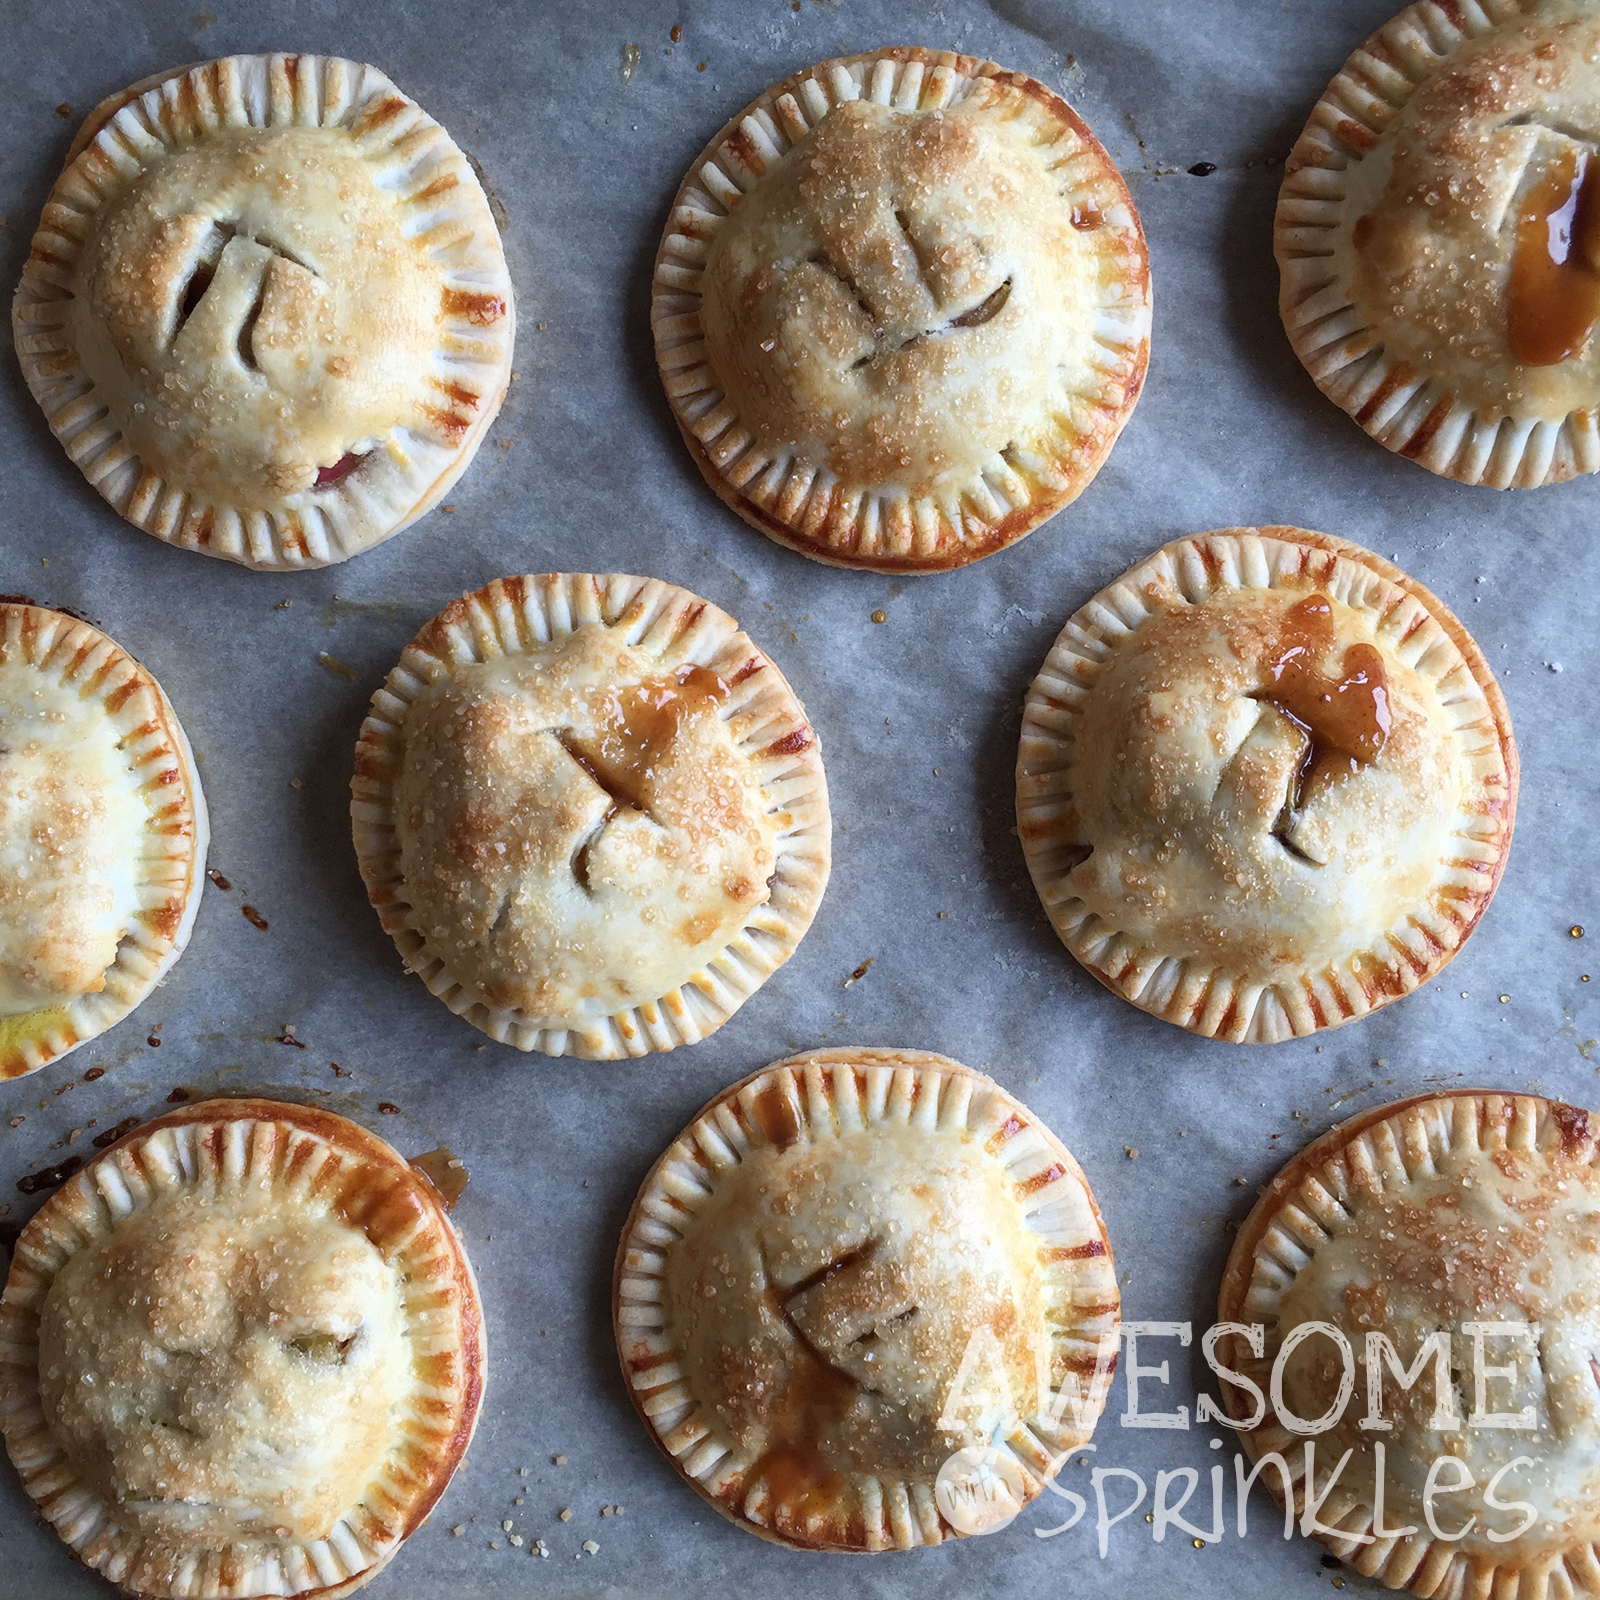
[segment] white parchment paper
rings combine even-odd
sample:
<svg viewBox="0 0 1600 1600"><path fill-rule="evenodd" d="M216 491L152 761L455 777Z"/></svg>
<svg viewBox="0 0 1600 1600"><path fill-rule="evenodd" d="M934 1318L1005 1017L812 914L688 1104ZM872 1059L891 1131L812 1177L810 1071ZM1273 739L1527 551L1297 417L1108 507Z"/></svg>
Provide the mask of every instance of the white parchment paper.
<svg viewBox="0 0 1600 1600"><path fill-rule="evenodd" d="M0 280L15 283L46 191L81 115L104 95L162 68L241 50L292 49L370 59L419 100L479 162L498 201L519 302L517 377L499 425L442 512L350 564L310 575L264 576L169 548L119 522L64 457L8 357L0 361L0 588L83 610L157 672L202 762L225 893L209 888L188 954L134 1017L65 1061L0 1089L0 1221L20 1223L36 1204L14 1186L125 1117L159 1112L171 1091L274 1090L347 1111L412 1155L444 1142L466 1161L472 1182L456 1213L484 1290L492 1351L486 1408L469 1460L437 1511L371 1591L376 1596L991 1596L1299 1597L1368 1584L1294 1540L1259 1494L1250 1533L1200 1549L1178 1529L1157 1544L1140 1508L1097 1550L1092 1520L1043 1540L1070 1508L1049 1499L997 1535L904 1555L809 1558L766 1545L702 1508L636 1421L617 1372L608 1308L614 1243L639 1180L690 1114L726 1084L775 1057L828 1042L937 1049L990 1072L1043 1116L1083 1163L1107 1217L1130 1320L1209 1323L1230 1230L1289 1152L1345 1114L1444 1083L1536 1090L1592 1107L1600 1098L1600 911L1595 892L1596 481L1506 495L1445 482L1383 450L1315 391L1278 325L1269 225L1283 158L1322 87L1393 0L946 0L916 7L861 0L619 0L615 2L240 0L7 2L0 65ZM1081 501L1016 547L961 574L902 581L825 569L775 547L719 505L682 449L656 377L648 322L649 269L674 188L711 132L766 85L818 59L901 41L986 55L1062 89L1123 167L1149 234L1156 302L1150 381L1122 441ZM1500 894L1468 948L1435 984L1364 1022L1296 1044L1248 1049L1208 1042L1146 1017L1079 972L1038 908L1013 832L1012 777L1022 695L1062 621L1095 590L1164 540L1213 526L1292 522L1349 537L1390 557L1441 595L1478 636L1509 697L1524 762L1519 828ZM725 606L781 665L819 729L837 818L833 885L798 955L709 1042L634 1065L552 1061L487 1043L404 973L359 884L346 822L351 752L367 700L416 627L452 598L501 574L556 569L656 573ZM1089 1461L1139 1472L1200 1468L1190 1519L1207 1524L1213 1429L1191 1426L1203 1365L1171 1340L1140 1355L1170 1362L1170 1388L1144 1380L1146 1409L1189 1408L1190 1429L1124 1429L1120 1377ZM106 1593L34 1516L9 1468L0 1467L0 1597ZM1073 1462L1062 1485L1086 1492L1091 1468Z"/></svg>

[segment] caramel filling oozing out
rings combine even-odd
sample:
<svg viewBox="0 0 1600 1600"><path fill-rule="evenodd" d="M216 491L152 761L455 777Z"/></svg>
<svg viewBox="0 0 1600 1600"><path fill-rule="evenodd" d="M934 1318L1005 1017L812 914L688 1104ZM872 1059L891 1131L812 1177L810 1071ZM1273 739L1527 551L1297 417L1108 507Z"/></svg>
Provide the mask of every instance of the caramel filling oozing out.
<svg viewBox="0 0 1600 1600"><path fill-rule="evenodd" d="M641 799L645 783L654 777L655 764L668 752L684 719L711 708L728 696L728 685L708 668L686 664L671 675L611 692L596 708L595 736L580 740L569 732L562 739L570 753L614 799L613 814L622 804L644 811Z"/></svg>
<svg viewBox="0 0 1600 1600"><path fill-rule="evenodd" d="M853 1378L823 1360L787 1315L790 1299L865 1252L851 1252L819 1273L786 1289L771 1287L780 1314L794 1336L794 1364L782 1390L769 1444L755 1464L751 1476L765 1481L774 1504L803 1524L812 1512L830 1510L837 1502L843 1478L832 1460L833 1436L854 1407L860 1387ZM765 1136L780 1151L798 1142L800 1126L795 1107L777 1083L770 1084L753 1100L752 1111Z"/></svg>
<svg viewBox="0 0 1600 1600"><path fill-rule="evenodd" d="M1600 315L1600 162L1576 145L1551 164L1525 198L1518 212L1509 286L1508 336L1516 357L1527 366L1551 366L1581 351Z"/></svg>
<svg viewBox="0 0 1600 1600"><path fill-rule="evenodd" d="M859 1387L849 1376L821 1362L802 1341L796 1345L795 1364L784 1389L777 1438L756 1461L752 1476L765 1481L774 1503L803 1525L813 1512L827 1512L837 1505L844 1477L832 1463L829 1445L855 1404Z"/></svg>
<svg viewBox="0 0 1600 1600"><path fill-rule="evenodd" d="M1298 810L1316 772L1343 758L1353 772L1373 761L1384 747L1391 725L1387 680L1380 652L1369 644L1354 644L1345 650L1337 676L1328 674L1318 665L1334 647L1331 601L1325 596L1314 592L1289 609L1269 665L1271 684L1255 696L1274 705L1306 734L1306 741L1290 801L1291 810Z"/></svg>
<svg viewBox="0 0 1600 1600"><path fill-rule="evenodd" d="M769 1141L780 1151L786 1149L798 1140L800 1127L793 1105L777 1084L771 1084L755 1097L753 1107L755 1117Z"/></svg>
<svg viewBox="0 0 1600 1600"><path fill-rule="evenodd" d="M422 1174L439 1194L446 1211L451 1211L470 1180L464 1163L447 1146L439 1145L434 1149L411 1159L409 1165Z"/></svg>

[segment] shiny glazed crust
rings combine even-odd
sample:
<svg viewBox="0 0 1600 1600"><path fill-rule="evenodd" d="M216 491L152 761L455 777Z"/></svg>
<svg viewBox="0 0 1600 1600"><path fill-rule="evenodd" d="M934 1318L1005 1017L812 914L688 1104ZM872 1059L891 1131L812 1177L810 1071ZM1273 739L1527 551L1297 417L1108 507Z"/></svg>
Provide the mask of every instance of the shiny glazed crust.
<svg viewBox="0 0 1600 1600"><path fill-rule="evenodd" d="M709 484L738 515L778 542L829 565L925 573L963 565L1016 541L1070 502L1088 485L1131 412L1148 362L1150 280L1143 234L1129 194L1111 160L1070 107L1036 80L969 56L900 47L824 62L775 85L730 121L695 162L679 191L657 257L651 314L663 383L688 447ZM777 254L750 260L743 289L717 253L749 207L773 208L751 239ZM833 164L817 195L791 196L820 158ZM973 196L971 172L1013 197ZM802 241L820 230L835 236L825 249ZM717 310L724 291L743 308ZM834 444L823 436L849 418ZM791 246L811 251L796 264Z"/></svg>
<svg viewBox="0 0 1600 1600"><path fill-rule="evenodd" d="M341 1116L315 1108L259 1099L205 1101L150 1121L95 1158L37 1211L17 1243L0 1310L0 1423L9 1453L38 1509L79 1557L128 1595L212 1600L261 1594L331 1600L363 1586L387 1563L440 1497L468 1447L481 1405L485 1368L484 1331L476 1284L457 1235L430 1183L384 1142ZM136 1227L142 1211L161 1205L202 1217L210 1208L246 1203L281 1210L287 1231L299 1218L330 1217L374 1248L397 1276L411 1386L380 1468L322 1539L232 1539L220 1548L144 1537L121 1527L58 1441L42 1409L38 1338L51 1287L77 1253Z"/></svg>
<svg viewBox="0 0 1600 1600"><path fill-rule="evenodd" d="M344 60L289 54L231 57L159 75L103 102L89 118L46 205L13 306L14 339L25 377L57 436L90 482L131 523L171 543L262 569L326 566L371 547L426 512L468 464L505 396L515 326L511 288L489 204L465 157L440 127L375 68ZM320 489L315 476L357 457L360 465Z"/></svg>
<svg viewBox="0 0 1600 1600"><path fill-rule="evenodd" d="M1017 770L1019 832L1033 882L1062 941L1095 977L1146 1011L1198 1033L1235 1042L1273 1042L1343 1024L1411 991L1439 971L1464 943L1491 900L1511 843L1518 765L1506 704L1474 640L1435 596L1387 562L1354 544L1302 529L1272 527L1209 532L1165 546L1092 599L1065 626L1027 696ZM1368 642L1387 665L1396 731L1371 766L1321 790L1324 855L1320 866L1279 847L1274 819L1299 750L1298 736L1247 703L1261 697L1271 645L1266 622L1230 634L1229 609L1286 605L1316 591L1336 603L1340 643ZM1216 862L1218 847L1239 854L1242 880L1229 880ZM1153 857L1140 853L1145 835L1166 829ZM1191 696L1164 723L1157 702ZM1131 786L1120 808L1105 798L1114 782ZM1209 606L1220 633L1200 633Z"/></svg>
<svg viewBox="0 0 1600 1600"><path fill-rule="evenodd" d="M192 752L175 712L152 675L97 628L52 610L23 603L0 602L0 664L35 669L45 683L73 692L85 718L103 718L115 732L138 780L138 793L149 815L136 865L138 908L121 932L113 965L104 972L102 989L0 1020L0 1080L27 1075L99 1035L126 1016L150 994L185 948L199 907L209 834L207 811Z"/></svg>
<svg viewBox="0 0 1600 1600"><path fill-rule="evenodd" d="M818 743L798 699L773 662L746 637L728 615L690 592L654 579L622 575L548 574L500 579L452 604L419 633L375 697L357 745L351 814L357 855L370 898L409 968L451 1009L500 1042L553 1055L619 1060L692 1043L717 1029L793 953L819 906L829 873L831 825L826 784ZM409 721L419 698L457 672L568 641L585 628L601 628L668 674L697 666L717 675L728 691L715 708L763 808L774 858L769 882L734 936L681 983L656 997L608 1011L602 1000L557 1023L515 1006L488 1003L446 941L428 936L401 862L406 839L396 795L405 773ZM615 924L602 955L628 948L629 925Z"/></svg>
<svg viewBox="0 0 1600 1600"><path fill-rule="evenodd" d="M1514 219L1507 214L1543 147L1569 149L1594 115L1593 51L1600 38L1600 12L1585 0L1422 0L1409 6L1356 50L1323 95L1289 157L1275 217L1275 249L1281 272L1280 308L1292 345L1322 391L1384 446L1452 479L1504 489L1559 482L1600 469L1600 350L1592 336L1576 354L1549 367L1524 367L1509 346L1506 309Z"/></svg>
<svg viewBox="0 0 1600 1600"><path fill-rule="evenodd" d="M1590 1358L1600 1306L1594 1251L1600 1205L1594 1118L1576 1107L1536 1097L1484 1090L1430 1094L1374 1108L1333 1129L1298 1154L1275 1176L1237 1234L1220 1287L1217 1321L1265 1327L1263 1354L1255 1357L1239 1335L1224 1336L1218 1358L1265 1393L1286 1327L1326 1319L1347 1337L1360 1364L1368 1332L1385 1332L1408 1367L1425 1333L1451 1332L1456 1429L1433 1430L1437 1375L1430 1360L1403 1400L1385 1372L1382 1432L1360 1428L1369 1401L1363 1373L1341 1421L1315 1439L1321 1541L1362 1574L1433 1600L1536 1600L1600 1592L1600 1471L1595 1465L1600 1406ZM1535 1429L1474 1428L1464 1415L1475 1407L1474 1352L1462 1322L1537 1323L1537 1344L1502 1342L1485 1347L1488 1365L1516 1362L1520 1376L1485 1388L1485 1410L1513 1413L1532 1403ZM1476 1532L1454 1541L1429 1536L1418 1494L1431 1460L1445 1451L1462 1458L1478 1492L1436 1502L1437 1521L1458 1529L1476 1512ZM1258 1426L1238 1431L1253 1461L1278 1451L1289 1466L1295 1514L1307 1507L1305 1447L1269 1408ZM1486 1541L1483 1486L1516 1455L1525 1465L1499 1488L1502 1502L1531 1500L1540 1514L1528 1537ZM1327 1374L1285 1364L1284 1391L1297 1417L1321 1413ZM1373 1440L1386 1444L1384 1528L1415 1527L1412 1538L1375 1534ZM1246 1391L1224 1382L1223 1401L1236 1423L1249 1420L1253 1407ZM1282 1504L1283 1476L1270 1465L1261 1477ZM1348 1445L1353 1457L1332 1487L1329 1473ZM1522 1519L1495 1512L1490 1520L1503 1533ZM1330 1349L1322 1334L1299 1348Z"/></svg>
<svg viewBox="0 0 1600 1600"><path fill-rule="evenodd" d="M630 1396L647 1429L699 1495L742 1528L790 1547L856 1553L934 1545L962 1534L942 1513L935 1494L936 1466L963 1445L992 1443L1032 1501L1063 1455L1092 1435L1114 1372L1119 1295L1108 1238L1086 1178L1072 1156L1028 1111L984 1075L927 1051L861 1048L818 1050L775 1063L731 1087L704 1108L646 1177L619 1242L613 1300L616 1341ZM951 1400L971 1324L987 1306L1015 1313L1016 1297L966 1299L999 1261L1011 1286L1033 1285L1037 1325L998 1319L1018 1421L1008 1435L996 1433L997 1411L962 1415L966 1433L948 1430L919 1467L867 1459L909 1449L904 1440L934 1433L934 1419ZM835 1383L856 1383L851 1413L822 1424L805 1402L789 1422L829 1430L826 1443L855 1457L823 1480L785 1488L775 1462L794 1441L771 1429L753 1445L749 1419L774 1392L781 1424L784 1386L830 1351ZM729 1343L712 1347L673 1311L703 1305L708 1261ZM1047 1350L1052 1389L1077 1385L1083 1408L1040 1409L1033 1349ZM870 1391L849 1370L870 1343L879 1385ZM984 1385L965 1379L962 1399ZM753 1259L755 1279L739 1279Z"/></svg>

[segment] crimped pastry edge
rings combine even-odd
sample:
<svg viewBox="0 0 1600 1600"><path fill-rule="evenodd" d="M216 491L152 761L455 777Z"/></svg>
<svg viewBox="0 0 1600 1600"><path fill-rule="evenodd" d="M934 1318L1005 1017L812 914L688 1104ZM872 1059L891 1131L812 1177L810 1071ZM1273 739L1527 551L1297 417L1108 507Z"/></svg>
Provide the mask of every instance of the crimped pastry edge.
<svg viewBox="0 0 1600 1600"><path fill-rule="evenodd" d="M547 574L500 578L452 603L419 632L374 698L357 743L351 811L356 853L368 895L406 964L453 1011L493 1038L525 1051L613 1061L694 1043L718 1029L793 954L821 903L831 867L831 817L820 749L802 705L775 663L718 606L663 580L623 574ZM563 637L589 622L601 622L664 663L708 666L730 683L730 696L718 709L725 722L747 719L735 745L756 765L769 813L788 817L778 828L772 897L754 910L736 938L681 986L653 1001L588 1020L588 1027L541 1028L521 1010L493 1008L472 997L425 938L411 927L391 801L403 754L406 711L425 685L461 666Z"/></svg>
<svg viewBox="0 0 1600 1600"><path fill-rule="evenodd" d="M110 723L129 741L135 765L152 769L146 785L151 823L173 842L165 855L149 864L142 886L162 901L147 906L119 942L115 961L105 974L105 988L67 1003L0 1020L7 1042L0 1046L0 1081L29 1075L102 1034L136 1009L160 983L188 944L204 888L203 870L209 841L208 814L196 763L181 722L154 675L99 628L46 607L0 601L0 659L11 658L56 676L58 682L81 684L80 698L94 698Z"/></svg>
<svg viewBox="0 0 1600 1600"><path fill-rule="evenodd" d="M1373 552L1337 537L1288 526L1213 530L1167 543L1114 580L1068 619L1027 693L1017 765L1018 831L1030 875L1053 927L1072 954L1098 981L1149 1013L1201 1035L1237 1043L1277 1042L1345 1024L1413 991L1438 973L1465 944L1492 899L1509 853L1520 774L1508 707L1481 650L1454 614L1422 584ZM1073 864L1050 827L1067 803L1072 705L1093 692L1093 668L1110 653L1106 640L1130 636L1155 609L1144 587L1152 581L1173 586L1193 601L1234 588L1303 588L1307 575L1354 605L1355 585L1381 600L1390 646L1413 667L1437 654L1436 681L1460 670L1464 696L1482 695L1483 717L1456 727L1465 736L1475 727L1493 735L1493 754L1466 752L1484 793L1483 837L1456 832L1469 859L1452 868L1458 879L1435 884L1455 891L1435 911L1433 923L1390 930L1391 954L1368 953L1369 971L1347 970L1297 973L1283 983L1258 984L1223 968L1164 956L1104 924L1071 894L1067 882Z"/></svg>
<svg viewBox="0 0 1600 1600"><path fill-rule="evenodd" d="M264 571L321 567L343 561L389 538L428 511L466 469L499 411L509 387L515 324L514 298L497 228L472 165L445 130L376 68L339 58L277 53L226 57L160 73L104 100L90 113L45 206L12 307L13 339L25 379L57 437L89 482L125 520L166 542ZM208 126L350 126L369 147L393 149L412 180L396 206L422 205L416 233L439 233L445 285L464 296L464 308L442 318L435 374L455 388L434 438L407 429L407 446L375 449L361 468L330 489L303 491L275 508L233 506L207 500L145 468L112 419L60 326L59 309L81 247L89 216L143 170L144 147L179 148L201 122Z"/></svg>
<svg viewBox="0 0 1600 1600"><path fill-rule="evenodd" d="M904 1048L831 1047L780 1059L740 1080L709 1100L657 1160L641 1185L619 1241L613 1276L613 1328L625 1386L641 1422L680 1474L708 1504L746 1531L789 1548L849 1555L928 1546L963 1535L938 1513L931 1483L881 1479L883 1514L877 1538L855 1546L800 1538L761 1521L747 1509L754 1484L738 1510L717 1492L716 1469L735 1453L727 1443L704 1444L706 1429L697 1430L694 1396L668 1411L661 1402L676 1389L688 1394L686 1378L651 1381L659 1369L677 1372L672 1341L652 1313L676 1231L662 1217L682 1215L685 1184L671 1181L675 1165L690 1185L703 1189L714 1173L704 1156L720 1150L740 1160L740 1151L769 1142L751 1106L762 1090L778 1087L808 1140L820 1128L826 1138L841 1122L840 1107L851 1106L861 1125L893 1119L926 1127L930 1135L965 1125L974 1092L985 1095L990 1152L1018 1173L1019 1203L1027 1213L1062 1207L1055 1232L1038 1231L1075 1255L1052 1262L1046 1270L1068 1301L1071 1289L1097 1296L1070 1335L1080 1376L1094 1369L1099 1340L1118 1324L1120 1295L1109 1238L1086 1175L1062 1142L1023 1105L985 1074L936 1053ZM1007 1439L996 1444L1020 1469L1028 1503L1041 1493L1054 1460L1092 1435L1107 1396L1090 1393L1093 1415L1081 1433L1032 1412Z"/></svg>
<svg viewBox="0 0 1600 1600"><path fill-rule="evenodd" d="M731 510L774 541L828 566L915 575L963 566L1014 543L1076 499L1096 474L1129 418L1142 388L1149 350L1150 284L1148 253L1133 200L1110 157L1070 106L1037 80L976 57L915 47L895 47L825 60L776 83L730 119L692 163L675 197L653 271L651 317L661 378L686 445L707 483ZM1083 145L1079 156L1113 194L1126 219L1104 230L1126 241L1137 261L1137 299L1129 316L1125 306L1101 306L1102 321L1120 325L1121 338L1096 337L1117 368L1118 404L1102 406L1108 423L1083 460L1013 462L1002 457L946 499L889 496L868 485L842 483L824 469L766 453L740 425L705 362L706 382L695 388L700 296L693 288L703 254L682 228L714 226L728 211L724 198L754 188L760 177L728 150L729 140L742 132L758 160L763 145L782 154L835 105L864 93L882 103L932 109L958 101L982 78L1022 88ZM879 530L886 526L897 549L876 550Z"/></svg>

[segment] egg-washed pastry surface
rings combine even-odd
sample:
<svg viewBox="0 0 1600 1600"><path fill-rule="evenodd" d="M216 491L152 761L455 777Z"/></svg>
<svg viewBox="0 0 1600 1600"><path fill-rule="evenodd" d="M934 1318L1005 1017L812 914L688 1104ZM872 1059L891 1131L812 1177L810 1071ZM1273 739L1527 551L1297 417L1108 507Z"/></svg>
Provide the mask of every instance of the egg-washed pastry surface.
<svg viewBox="0 0 1600 1600"><path fill-rule="evenodd" d="M726 614L686 591L643 577L554 575L503 579L449 607L417 637L374 701L357 750L353 811L357 847L370 895L410 966L453 1009L496 1038L529 1049L615 1059L692 1042L717 1028L794 950L819 905L830 862L827 793L816 738L783 675Z"/></svg>
<svg viewBox="0 0 1600 1600"><path fill-rule="evenodd" d="M496 227L475 172L444 130L375 68L340 59L291 54L235 56L164 74L107 101L90 116L48 201L13 306L13 328L23 372L57 436L88 479L128 521L172 543L260 568L320 566L345 559L388 537L426 511L468 465L500 405L509 380L513 330L512 292Z"/></svg>
<svg viewBox="0 0 1600 1600"><path fill-rule="evenodd" d="M0 1080L31 1073L120 1021L150 993L185 948L200 899L208 834L206 809L190 747L174 711L153 676L101 631L61 612L19 601L0 601Z"/></svg>
<svg viewBox="0 0 1600 1600"><path fill-rule="evenodd" d="M687 443L710 486L741 516L777 541L830 564L909 572L959 567L1017 540L1075 498L1095 474L1132 410L1147 363L1151 288L1143 233L1117 168L1070 106L1036 80L971 57L907 47L820 63L773 87L730 121L694 163L678 194L657 259L652 316L663 383Z"/></svg>
<svg viewBox="0 0 1600 1600"><path fill-rule="evenodd" d="M1096 596L1067 623L1028 694L1018 761L1018 827L1032 877L1058 935L1092 974L1143 1009L1201 1034L1243 1042L1275 1041L1340 1024L1417 989L1457 953L1489 904L1510 846L1517 785L1517 759L1505 702L1476 643L1436 597L1371 551L1309 530L1275 527L1216 531L1168 544Z"/></svg>
<svg viewBox="0 0 1600 1600"><path fill-rule="evenodd" d="M962 1491L968 1459L988 1462L987 1484L1009 1513L1034 1499L1065 1453L1091 1435L1115 1366L1118 1290L1105 1229L1078 1163L1036 1118L988 1078L944 1057L911 1050L827 1049L781 1061L734 1086L707 1106L664 1155L641 1188L618 1251L614 1305L619 1352L630 1392L646 1426L693 1487L722 1513L760 1536L799 1548L871 1551L931 1545L983 1526Z"/></svg>

